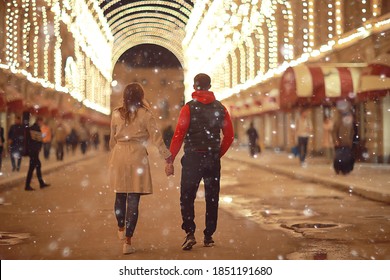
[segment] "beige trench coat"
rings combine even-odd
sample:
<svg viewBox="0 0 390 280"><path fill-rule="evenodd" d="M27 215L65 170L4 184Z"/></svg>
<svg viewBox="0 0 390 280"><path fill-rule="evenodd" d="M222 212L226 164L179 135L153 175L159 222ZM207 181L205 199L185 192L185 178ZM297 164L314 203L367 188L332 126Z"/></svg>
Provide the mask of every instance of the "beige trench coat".
<svg viewBox="0 0 390 280"><path fill-rule="evenodd" d="M157 147L161 156L166 159L171 155L170 151L166 148L155 120L151 112L141 107L137 113L136 118L130 123L126 125L125 120L121 118L119 111L115 109L112 114L110 140L110 150L111 148L109 163L110 185L115 192L124 193L129 193L152 194L152 182L146 145L148 140Z"/></svg>

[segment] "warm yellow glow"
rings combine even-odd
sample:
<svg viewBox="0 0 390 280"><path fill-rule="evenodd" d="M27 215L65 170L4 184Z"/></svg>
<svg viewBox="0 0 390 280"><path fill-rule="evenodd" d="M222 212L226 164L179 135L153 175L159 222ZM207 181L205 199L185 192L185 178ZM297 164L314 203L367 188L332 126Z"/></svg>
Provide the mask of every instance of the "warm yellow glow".
<svg viewBox="0 0 390 280"><path fill-rule="evenodd" d="M0 64L0 68L7 69L16 74L24 75L28 81L39 84L46 88L68 93L86 105L106 114L110 112L109 92L110 88L112 65L111 57L113 37L97 1L87 0L43 0L37 8L37 0L11 0L6 5L6 39L5 64ZM62 56L61 49L64 42L61 37L60 26L61 21L67 26L74 39L75 44L74 48L76 60L72 78L67 80L67 87L62 87Z"/></svg>

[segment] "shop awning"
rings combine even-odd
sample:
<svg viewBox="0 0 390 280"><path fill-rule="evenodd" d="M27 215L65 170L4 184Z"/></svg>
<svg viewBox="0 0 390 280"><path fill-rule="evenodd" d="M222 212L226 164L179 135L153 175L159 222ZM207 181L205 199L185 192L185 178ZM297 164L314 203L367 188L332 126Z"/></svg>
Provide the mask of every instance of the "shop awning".
<svg viewBox="0 0 390 280"><path fill-rule="evenodd" d="M59 109L57 108L51 108L50 111L50 116L54 118L56 118L60 116L59 113Z"/></svg>
<svg viewBox="0 0 390 280"><path fill-rule="evenodd" d="M361 101L372 99L377 99L377 98L385 96L390 93L390 53L386 53L379 56L373 61L363 70L361 75L360 86L358 94L358 99Z"/></svg>
<svg viewBox="0 0 390 280"><path fill-rule="evenodd" d="M14 87L11 86L7 86L5 87L6 99L8 111L13 112L22 112L24 109L24 105L23 98L22 94L17 91Z"/></svg>
<svg viewBox="0 0 390 280"><path fill-rule="evenodd" d="M318 106L324 104L330 104L342 99L355 99L358 88L360 73L362 67L345 67L323 66L312 66L301 65L293 67L289 67L284 73L281 78L280 89L280 109L289 109L296 106Z"/></svg>
<svg viewBox="0 0 390 280"><path fill-rule="evenodd" d="M74 119L74 113L70 111L66 111L68 112L63 112L61 116L63 119Z"/></svg>
<svg viewBox="0 0 390 280"><path fill-rule="evenodd" d="M229 107L233 118L242 117L248 117L257 115L261 115L279 110L279 106L277 101L277 97L279 94L279 89L274 89L269 92L265 94L253 96L239 101L234 104L231 104Z"/></svg>

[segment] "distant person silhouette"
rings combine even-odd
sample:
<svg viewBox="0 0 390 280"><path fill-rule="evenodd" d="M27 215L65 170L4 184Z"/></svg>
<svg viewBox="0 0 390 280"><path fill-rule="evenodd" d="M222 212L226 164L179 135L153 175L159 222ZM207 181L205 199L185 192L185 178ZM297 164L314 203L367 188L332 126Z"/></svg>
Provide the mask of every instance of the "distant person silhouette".
<svg viewBox="0 0 390 280"><path fill-rule="evenodd" d="M45 183L42 177L41 168L41 162L39 158L39 154L42 148L42 133L40 128L43 124L43 119L40 117L38 117L33 125L28 129L27 138L28 144L27 144L29 159L30 157L29 167L25 184L25 191L31 191L36 190L31 187L31 181L34 170L36 170L36 172L41 189L50 186L50 184Z"/></svg>

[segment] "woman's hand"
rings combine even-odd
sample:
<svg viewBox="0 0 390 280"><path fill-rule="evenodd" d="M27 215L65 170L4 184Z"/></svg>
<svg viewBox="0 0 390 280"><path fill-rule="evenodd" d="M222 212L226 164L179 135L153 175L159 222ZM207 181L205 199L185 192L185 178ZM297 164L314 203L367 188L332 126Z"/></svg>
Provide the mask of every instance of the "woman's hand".
<svg viewBox="0 0 390 280"><path fill-rule="evenodd" d="M166 176L169 176L174 175L174 168L173 163L166 163L165 170Z"/></svg>

